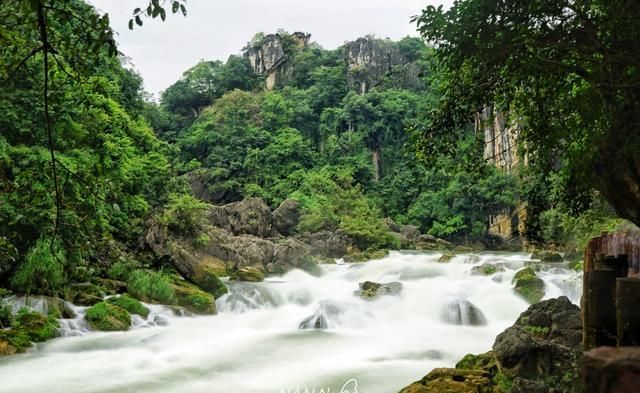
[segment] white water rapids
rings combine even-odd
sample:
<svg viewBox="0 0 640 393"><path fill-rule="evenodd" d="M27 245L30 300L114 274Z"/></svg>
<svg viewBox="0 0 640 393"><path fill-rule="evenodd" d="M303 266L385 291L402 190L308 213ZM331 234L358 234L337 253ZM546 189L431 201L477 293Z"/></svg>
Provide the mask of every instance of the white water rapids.
<svg viewBox="0 0 640 393"><path fill-rule="evenodd" d="M513 323L528 304L512 293L512 275L530 259L527 253L487 253L458 255L450 263L437 263L439 253L415 253L393 252L386 258L359 264L322 265L323 276L315 277L299 270L255 284L244 283L230 284L231 293L217 300L219 315L207 317L177 317L161 306L153 306L148 321L138 320L135 329L119 333L87 332L80 320L65 322L65 334L69 335L41 344L26 354L0 358L0 393L270 393L295 392L338 393L349 380L344 392L393 393L437 367L452 366L467 353L483 353L490 349L497 334ZM546 298L565 295L577 303L582 290L580 274L556 264L547 266L538 274L546 283ZM485 326L454 325L450 321L450 304L465 300L472 302L486 318ZM359 281L402 282L402 293L367 301L354 295ZM301 322L320 308L335 311L326 315L327 330L299 330ZM484 263L505 265L506 270L490 276L472 275L471 268ZM467 307L461 307L463 321L468 320Z"/></svg>

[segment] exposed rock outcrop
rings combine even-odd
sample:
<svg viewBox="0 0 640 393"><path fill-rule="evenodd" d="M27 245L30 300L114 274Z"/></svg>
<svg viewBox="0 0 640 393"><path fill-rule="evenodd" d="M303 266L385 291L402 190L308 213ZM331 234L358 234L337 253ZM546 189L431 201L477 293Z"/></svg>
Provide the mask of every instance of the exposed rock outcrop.
<svg viewBox="0 0 640 393"><path fill-rule="evenodd" d="M352 242L352 241L345 232L339 229L335 231L321 231L314 233L305 233L298 236L301 241L309 245L311 253L314 254L335 258L340 258L347 254Z"/></svg>
<svg viewBox="0 0 640 393"><path fill-rule="evenodd" d="M287 74L287 61L290 55L287 51L287 41L293 41L296 45L296 49L301 50L305 48L309 43L311 35L306 33L297 32L290 35L282 33L270 34L263 37L258 41L246 48L244 56L248 58L255 73L266 76L266 87L269 91L274 88L283 74Z"/></svg>
<svg viewBox="0 0 640 393"><path fill-rule="evenodd" d="M282 235L287 236L293 235L299 222L300 214L300 205L297 201L290 199L286 199L272 213L272 225L275 230Z"/></svg>
<svg viewBox="0 0 640 393"><path fill-rule="evenodd" d="M241 201L220 206L214 206L209 209L207 216L209 224L227 231L235 235L252 235L260 237L269 237L277 235L272 226L272 215L271 210L267 204L260 198L247 198Z"/></svg>
<svg viewBox="0 0 640 393"><path fill-rule="evenodd" d="M360 94L364 94L381 82L388 75L394 70L402 73L403 85L410 86L416 86L420 84L419 73L419 69L411 60L404 57L400 51L399 47L388 40L377 39L369 36L360 38L354 41L345 44L344 49L347 65L347 79L349 88Z"/></svg>

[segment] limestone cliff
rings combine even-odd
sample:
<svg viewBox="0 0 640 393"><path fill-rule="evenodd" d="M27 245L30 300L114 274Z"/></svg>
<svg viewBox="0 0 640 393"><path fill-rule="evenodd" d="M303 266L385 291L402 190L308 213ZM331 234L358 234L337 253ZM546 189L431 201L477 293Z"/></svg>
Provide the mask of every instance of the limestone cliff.
<svg viewBox="0 0 640 393"><path fill-rule="evenodd" d="M507 173L513 173L519 164L526 165L526 159L522 159L518 151L518 145L520 141L520 128L516 119L511 118L509 113L498 111L491 107L487 107L475 115L475 128L476 132L484 135L485 148L484 153L484 159ZM508 239L523 233L525 229L526 213L526 207L522 204L515 209L509 209L497 212L489 217L489 233Z"/></svg>
<svg viewBox="0 0 640 393"><path fill-rule="evenodd" d="M348 88L360 94L365 94L371 89L382 82L385 78L392 75L400 80L401 85L408 88L420 85L420 69L414 60L405 55L397 44L389 40L378 39L368 36L344 44L344 50L347 67Z"/></svg>
<svg viewBox="0 0 640 393"><path fill-rule="evenodd" d="M269 91L274 88L279 80L287 71L287 62L292 54L287 52L292 49L295 50L303 50L309 43L311 35L306 33L297 32L290 35L284 33L270 34L265 36L257 42L249 45L245 50L244 56L248 58L255 73L266 76L266 87ZM289 47L292 42L294 47Z"/></svg>

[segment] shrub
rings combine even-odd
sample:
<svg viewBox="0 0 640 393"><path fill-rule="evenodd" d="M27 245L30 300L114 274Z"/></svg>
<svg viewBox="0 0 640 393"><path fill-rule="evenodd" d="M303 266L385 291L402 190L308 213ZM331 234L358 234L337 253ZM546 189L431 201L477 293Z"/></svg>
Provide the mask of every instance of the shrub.
<svg viewBox="0 0 640 393"><path fill-rule="evenodd" d="M64 264L66 260L64 251L57 240L52 242L42 238L28 252L24 262L20 266L12 279L11 283L16 290L28 293L49 293L58 289L65 283Z"/></svg>
<svg viewBox="0 0 640 393"><path fill-rule="evenodd" d="M129 293L133 296L144 301L161 303L166 304L172 304L175 299L175 294L171 284L170 279L161 273L143 270L135 270L130 273L128 281L127 280Z"/></svg>
<svg viewBox="0 0 640 393"><path fill-rule="evenodd" d="M202 216L209 206L208 204L199 200L188 194L170 194L169 201L160 219L162 223L166 225L173 232L185 235L193 234L198 232L199 227Z"/></svg>
<svg viewBox="0 0 640 393"><path fill-rule="evenodd" d="M0 329L7 328L11 326L13 321L13 315L11 306L0 301Z"/></svg>

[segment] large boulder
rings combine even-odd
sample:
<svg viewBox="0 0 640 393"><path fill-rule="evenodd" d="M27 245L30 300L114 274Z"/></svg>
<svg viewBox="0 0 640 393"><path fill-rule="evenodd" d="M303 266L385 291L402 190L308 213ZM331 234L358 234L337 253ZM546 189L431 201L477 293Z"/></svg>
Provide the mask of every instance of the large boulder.
<svg viewBox="0 0 640 393"><path fill-rule="evenodd" d="M271 212L269 207L261 198L248 198L241 201L221 206L215 206L210 208L207 214L208 222L212 225L226 230L234 235L241 235L246 234L261 237L269 237L274 235Z"/></svg>
<svg viewBox="0 0 640 393"><path fill-rule="evenodd" d="M497 337L493 346L493 351L499 368L506 377L513 380L520 379L534 381L543 380L564 392L573 392L579 374L579 366L582 355L581 345L582 337L582 326L580 309L563 296L555 299L550 299L531 306L528 310L522 313L514 325L507 329ZM519 382L523 386L528 386L525 382Z"/></svg>
<svg viewBox="0 0 640 393"><path fill-rule="evenodd" d="M272 212L272 218L273 228L279 233L286 236L292 235L295 231L299 221L300 215L300 206L297 201L290 199L286 199Z"/></svg>
<svg viewBox="0 0 640 393"><path fill-rule="evenodd" d="M224 229L212 226L204 227L198 238L198 242L168 234L166 228L160 228L160 225L152 225L145 236L145 242L158 258L165 259L172 263L181 276L197 285L217 298L227 292L226 288L217 276L226 272L232 272L244 267L251 266L270 273L283 273L295 268L302 268L310 271L315 265L311 260L309 247L295 238L277 238L267 239L252 235L235 235Z"/></svg>
<svg viewBox="0 0 640 393"><path fill-rule="evenodd" d="M496 338L492 351L479 355L467 355L456 364L456 369L436 369L419 381L408 386L400 393L431 392L471 392L548 393L552 392L577 393L581 391L579 378L580 372L582 328L580 310L565 297L547 300L531 306L523 312L515 323Z"/></svg>
<svg viewBox="0 0 640 393"><path fill-rule="evenodd" d="M340 258L346 255L351 247L352 241L348 235L339 229L335 231L321 231L313 233L306 233L299 236L299 240L310 246L310 252L315 255L320 255L332 258Z"/></svg>
<svg viewBox="0 0 640 393"><path fill-rule="evenodd" d="M88 309L85 314L85 319L93 330L108 331L124 331L129 329L131 325L131 316L126 310L116 305L106 302L100 302Z"/></svg>
<svg viewBox="0 0 640 393"><path fill-rule="evenodd" d="M229 279L233 281L258 282L264 281L264 272L261 270L253 266L246 266L248 267L243 267L239 269L232 273Z"/></svg>

